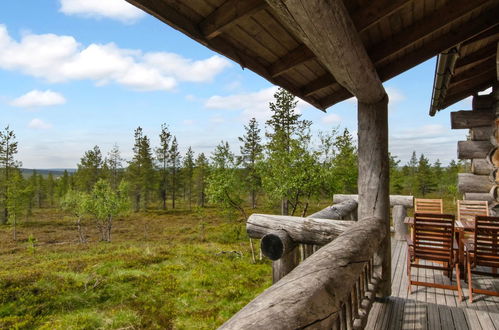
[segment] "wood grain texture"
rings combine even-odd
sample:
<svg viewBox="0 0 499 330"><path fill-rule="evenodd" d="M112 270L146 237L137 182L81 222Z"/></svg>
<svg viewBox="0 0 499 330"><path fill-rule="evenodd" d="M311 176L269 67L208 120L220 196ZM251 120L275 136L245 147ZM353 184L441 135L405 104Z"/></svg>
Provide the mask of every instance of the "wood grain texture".
<svg viewBox="0 0 499 330"><path fill-rule="evenodd" d="M458 159L485 159L490 151L494 146L488 141L458 141Z"/></svg>
<svg viewBox="0 0 499 330"><path fill-rule="evenodd" d="M295 243L323 245L328 243L338 236L355 223L355 221L318 219L297 217L259 214L253 214L247 219L246 227L248 235L252 238L261 238L265 235L276 230L283 230L287 232Z"/></svg>
<svg viewBox="0 0 499 330"><path fill-rule="evenodd" d="M408 208L412 208L414 205L414 198L413 196L403 195L391 195L390 194L389 199L390 206L401 205L402 205ZM358 195L356 194L334 194L333 197L333 203L342 203L346 201L351 200L358 201Z"/></svg>
<svg viewBox="0 0 499 330"><path fill-rule="evenodd" d="M492 125L495 118L492 111L471 111L461 110L461 111L450 112L451 122L451 129L466 129L485 126L489 127Z"/></svg>
<svg viewBox="0 0 499 330"><path fill-rule="evenodd" d="M266 0L273 11L290 30L299 39L312 51L338 82L361 101L367 103L376 103L383 99L386 94L373 64L366 51L350 15L341 0L324 1L316 0L289 0L285 1L279 0Z"/></svg>
<svg viewBox="0 0 499 330"><path fill-rule="evenodd" d="M389 296L391 292L391 281L390 277L391 265L389 206L389 169L388 146L388 97L386 94L383 100L375 104L369 104L358 102L358 165L359 169L358 182L359 201L358 214L359 219L373 217L385 219L383 226L385 237L375 258L376 268L378 276L381 280L380 287L380 292L382 296Z"/></svg>
<svg viewBox="0 0 499 330"><path fill-rule="evenodd" d="M331 328L339 313L342 303L350 293L352 288L365 264L378 248L381 241L386 233L384 229L385 219L368 218L355 223L350 229L312 255L299 265L290 273L257 297L226 322L220 329L276 329Z"/></svg>
<svg viewBox="0 0 499 330"><path fill-rule="evenodd" d="M458 188L459 192L464 193L486 193L490 191L493 186L493 184L490 180L488 175L476 175L468 173L458 173Z"/></svg>

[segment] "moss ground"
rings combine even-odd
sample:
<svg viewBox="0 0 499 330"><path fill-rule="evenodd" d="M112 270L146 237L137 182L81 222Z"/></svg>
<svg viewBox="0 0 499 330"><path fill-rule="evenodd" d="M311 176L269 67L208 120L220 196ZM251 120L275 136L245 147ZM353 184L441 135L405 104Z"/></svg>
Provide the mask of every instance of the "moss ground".
<svg viewBox="0 0 499 330"><path fill-rule="evenodd" d="M271 280L271 267L268 261L252 262L250 249L243 223L228 221L213 208L191 211L159 211L135 214L115 221L111 243L97 242L98 236L89 222L85 228L89 243L78 244L73 219L56 210L40 210L18 227L18 242L12 241L12 227L6 226L0 227L0 329L19 328L66 329L213 329L220 325L268 286Z"/></svg>

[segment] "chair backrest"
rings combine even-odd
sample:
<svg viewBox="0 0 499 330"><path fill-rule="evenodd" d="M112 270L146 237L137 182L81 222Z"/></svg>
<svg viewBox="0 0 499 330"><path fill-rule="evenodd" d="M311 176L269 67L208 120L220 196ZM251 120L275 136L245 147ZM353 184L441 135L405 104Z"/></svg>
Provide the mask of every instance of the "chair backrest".
<svg viewBox="0 0 499 330"><path fill-rule="evenodd" d="M474 238L474 243L475 261L477 265L499 268L499 217L480 216L476 216Z"/></svg>
<svg viewBox="0 0 499 330"><path fill-rule="evenodd" d="M435 213L442 214L443 212L443 204L442 199L429 199L415 198L414 201L414 209L415 213Z"/></svg>
<svg viewBox="0 0 499 330"><path fill-rule="evenodd" d="M448 214L420 213L415 213L414 218L414 233L413 240L414 254L415 258L423 259L427 260L447 262L452 267L453 256L454 224L455 219L454 215Z"/></svg>
<svg viewBox="0 0 499 330"><path fill-rule="evenodd" d="M474 220L476 216L489 216L488 201L459 200L457 202L458 216L458 220Z"/></svg>

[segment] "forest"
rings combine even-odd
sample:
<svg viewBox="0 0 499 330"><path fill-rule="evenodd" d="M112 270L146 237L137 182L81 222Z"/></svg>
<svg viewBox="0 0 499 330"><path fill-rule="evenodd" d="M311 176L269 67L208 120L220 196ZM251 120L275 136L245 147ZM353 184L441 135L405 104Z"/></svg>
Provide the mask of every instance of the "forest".
<svg viewBox="0 0 499 330"><path fill-rule="evenodd" d="M140 126L133 133L133 158L124 160L118 144L105 154L99 146L92 147L82 155L75 172L66 170L62 175L34 173L23 175L21 162L17 158L18 148L22 148L9 126L0 132L0 258L5 266L0 272L0 328L96 328L192 328L193 323L202 328L212 328L220 324L270 284L270 263L258 257L257 247L249 246L244 230L244 220L253 212L304 216L330 203L334 193L357 193L357 150L354 136L346 129L339 127L313 135L312 125L296 111L297 99L280 88L269 105L272 115L262 128L253 117L245 126L238 151L226 141L221 141L210 154L196 153L190 146L183 155L176 136L167 124L163 124L155 146ZM457 173L469 170L467 163L453 161L445 167L438 160L432 163L425 156L414 151L406 164L390 155L390 193L457 199ZM237 284L226 285L225 278Z"/></svg>

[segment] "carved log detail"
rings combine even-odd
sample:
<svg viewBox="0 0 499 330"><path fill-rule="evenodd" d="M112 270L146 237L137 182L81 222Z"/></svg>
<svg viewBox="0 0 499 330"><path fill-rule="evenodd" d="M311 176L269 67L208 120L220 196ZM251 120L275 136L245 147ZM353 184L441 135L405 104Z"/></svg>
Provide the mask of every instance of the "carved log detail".
<svg viewBox="0 0 499 330"><path fill-rule="evenodd" d="M284 256L296 248L296 244L287 233L286 231L282 230L278 230L269 233L262 237L261 242L261 249L263 254L267 257L272 260L277 260Z"/></svg>

